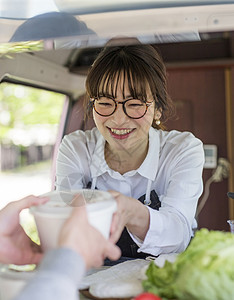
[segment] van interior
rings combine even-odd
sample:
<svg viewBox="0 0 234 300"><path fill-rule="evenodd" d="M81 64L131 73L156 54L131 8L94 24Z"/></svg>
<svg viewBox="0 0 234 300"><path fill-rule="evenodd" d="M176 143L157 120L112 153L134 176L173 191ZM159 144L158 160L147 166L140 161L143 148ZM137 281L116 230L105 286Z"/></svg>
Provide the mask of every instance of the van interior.
<svg viewBox="0 0 234 300"><path fill-rule="evenodd" d="M199 201L197 218L199 228L229 231L228 219L234 219L234 200L228 197L226 193L234 191L234 31L234 1L117 1L101 1L97 2L93 1L58 1L53 1L53 7L38 13L23 8L29 6L29 1L21 1L21 10L16 4L15 10L7 5L7 1L0 1L4 9L0 9L0 87L25 87L47 92L54 92L61 106L58 110L57 130L53 137L49 136L46 146L40 146L41 157L51 158L50 179L50 189L54 187L55 161L58 147L64 135L78 129L86 130L95 126L91 119L84 120L83 102L85 95L85 79L88 71L100 50L104 47L107 41L114 38L116 44L134 43L135 38L144 44L151 44L159 50L167 66L169 93L176 106L176 117L167 121L165 125L167 130L189 131L203 141L206 160L203 173L204 191ZM4 170L10 150L2 144L0 173ZM32 147L26 143L24 147L29 162L33 155L26 148ZM4 126L3 117L0 112L0 126ZM18 8L18 14L14 11Z"/></svg>

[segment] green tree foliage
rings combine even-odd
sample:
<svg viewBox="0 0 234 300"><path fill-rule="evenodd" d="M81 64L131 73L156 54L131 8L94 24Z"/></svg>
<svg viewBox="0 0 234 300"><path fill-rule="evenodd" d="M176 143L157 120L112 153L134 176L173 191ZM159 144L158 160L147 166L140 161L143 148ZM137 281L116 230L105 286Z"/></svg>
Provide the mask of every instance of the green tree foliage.
<svg viewBox="0 0 234 300"><path fill-rule="evenodd" d="M49 91L14 84L6 83L1 83L0 86L0 141L7 137L8 132L13 128L26 128L30 126L41 124L54 125L58 123L60 118L65 96L61 94Z"/></svg>
<svg viewBox="0 0 234 300"><path fill-rule="evenodd" d="M26 41L24 42L6 43L4 43L0 44L0 57L5 57L10 58L12 57L12 53L16 53L34 51L39 51L44 49L44 42L42 41Z"/></svg>

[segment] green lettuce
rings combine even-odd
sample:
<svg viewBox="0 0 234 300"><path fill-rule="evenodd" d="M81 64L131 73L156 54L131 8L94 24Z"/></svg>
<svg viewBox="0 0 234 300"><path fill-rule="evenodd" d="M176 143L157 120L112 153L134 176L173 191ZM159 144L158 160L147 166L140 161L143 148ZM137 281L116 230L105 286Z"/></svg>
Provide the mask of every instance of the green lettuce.
<svg viewBox="0 0 234 300"><path fill-rule="evenodd" d="M165 299L196 300L227 300L234 299L234 235L228 232L214 231L209 231L206 229L202 229L196 232L195 236L186 250L178 255L174 263L166 262L163 268L156 266L154 262L151 262L146 272L147 279L143 281L144 290L151 292Z"/></svg>

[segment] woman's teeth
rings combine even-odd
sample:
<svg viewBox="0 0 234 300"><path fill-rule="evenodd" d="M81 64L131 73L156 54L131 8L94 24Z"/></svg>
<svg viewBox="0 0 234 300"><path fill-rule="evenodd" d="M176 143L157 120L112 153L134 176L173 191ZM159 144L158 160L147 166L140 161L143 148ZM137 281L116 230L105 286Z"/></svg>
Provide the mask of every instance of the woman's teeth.
<svg viewBox="0 0 234 300"><path fill-rule="evenodd" d="M114 129L110 128L112 133L119 135L124 135L129 133L133 130L131 129Z"/></svg>

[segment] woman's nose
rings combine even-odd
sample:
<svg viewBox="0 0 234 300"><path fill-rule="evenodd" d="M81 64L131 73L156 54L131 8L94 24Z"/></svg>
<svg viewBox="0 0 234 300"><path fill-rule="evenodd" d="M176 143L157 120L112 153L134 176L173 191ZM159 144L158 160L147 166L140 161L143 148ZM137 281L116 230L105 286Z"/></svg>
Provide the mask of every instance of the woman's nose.
<svg viewBox="0 0 234 300"><path fill-rule="evenodd" d="M119 103L118 102L117 107L115 113L112 115L116 124L120 124L124 122L129 119L127 115L125 113L123 109L123 104Z"/></svg>

